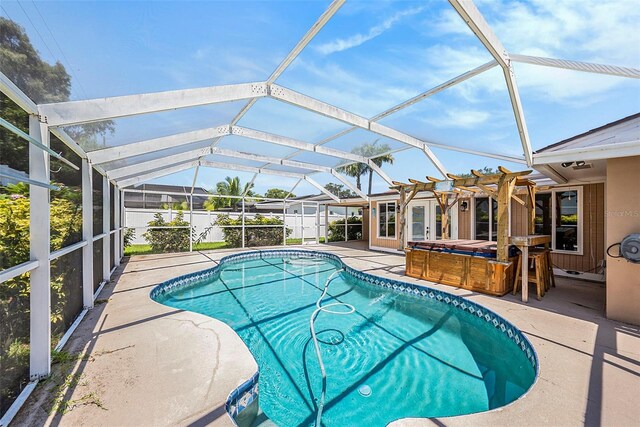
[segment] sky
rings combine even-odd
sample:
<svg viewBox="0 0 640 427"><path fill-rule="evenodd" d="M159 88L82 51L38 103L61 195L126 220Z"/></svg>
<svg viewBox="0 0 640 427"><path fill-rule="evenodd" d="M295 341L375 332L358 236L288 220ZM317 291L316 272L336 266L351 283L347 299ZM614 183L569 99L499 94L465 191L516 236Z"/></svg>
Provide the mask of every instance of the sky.
<svg viewBox="0 0 640 427"><path fill-rule="evenodd" d="M50 62L60 61L72 75L72 99L76 100L266 80L291 49L329 5L328 1L223 2L213 1L1 1L0 14L22 24L41 57ZM446 0L425 1L348 1L275 82L367 118L493 59ZM476 0L476 4L508 52L640 68L640 11L636 0L532 0L528 1ZM534 150L640 111L640 81L516 63L515 72L532 146ZM502 70L496 67L385 118L379 122L426 141L521 157L522 150ZM239 101L115 120L116 132L105 140L108 147L228 123L246 103ZM271 99L259 99L238 125L314 143L349 127L345 124ZM292 149L234 136L221 139L219 147L279 157L293 155L292 159L335 166L340 160L313 153L294 154ZM422 152L411 148L394 154L394 164L382 167L390 177L401 182L438 173ZM450 172L461 173L473 168L502 165L515 170L523 169L523 165L436 148L432 150ZM361 129L326 144L348 152L360 144L377 141L394 149L404 145ZM245 182L253 178L251 173L201 168L195 183L210 190L227 175L238 176ZM254 183L259 193L273 187L291 189L297 179L261 174ZM195 171L188 170L152 182L191 185ZM296 194L317 193L316 189L303 181L296 190ZM376 175L373 192L385 191L388 185ZM323 173L311 176L322 184L337 180ZM210 160L230 161L217 155ZM173 151L156 154L169 157Z"/></svg>

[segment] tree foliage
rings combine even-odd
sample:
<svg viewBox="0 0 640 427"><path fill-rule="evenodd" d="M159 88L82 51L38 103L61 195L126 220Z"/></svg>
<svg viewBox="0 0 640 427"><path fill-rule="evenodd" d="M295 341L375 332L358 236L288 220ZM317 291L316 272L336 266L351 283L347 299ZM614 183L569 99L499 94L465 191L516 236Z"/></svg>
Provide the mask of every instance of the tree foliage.
<svg viewBox="0 0 640 427"><path fill-rule="evenodd" d="M329 223L328 234L328 239L330 242L345 241L345 219L339 219ZM362 240L362 217L351 216L347 218L347 236L348 240Z"/></svg>
<svg viewBox="0 0 640 427"><path fill-rule="evenodd" d="M356 197L357 195L356 193L347 188L341 184L328 183L323 187L333 194L340 198L347 198Z"/></svg>
<svg viewBox="0 0 640 427"><path fill-rule="evenodd" d="M165 253L185 251L189 249L190 233L190 228L151 228L142 235L150 245L153 251L160 253ZM178 211L175 218L168 222L164 219L162 213L156 213L153 220L147 223L149 227L189 227L189 222L185 221L182 211Z"/></svg>
<svg viewBox="0 0 640 427"><path fill-rule="evenodd" d="M270 246L274 246L283 244L283 221L278 218L268 218L256 213L254 218L245 218L245 247ZM223 236L225 241L229 247L242 247L242 218L234 219L230 218L229 215L219 215L213 225L222 227ZM292 230L287 228L286 233L287 238L291 234Z"/></svg>
<svg viewBox="0 0 640 427"><path fill-rule="evenodd" d="M253 183L242 184L238 176L234 177L227 176L224 181L217 182L215 193L222 196L234 196L238 197L244 194L249 197L256 196L256 193L250 190L254 187ZM240 200L234 197L217 197L211 196L203 205L206 210L214 210L232 207Z"/></svg>
<svg viewBox="0 0 640 427"><path fill-rule="evenodd" d="M289 195L290 198L294 198L297 196L293 193L289 194L289 191L277 188L269 188L265 193L265 198L276 199L283 199L287 197Z"/></svg>
<svg viewBox="0 0 640 427"><path fill-rule="evenodd" d="M379 167L386 163L393 164L394 160L394 156L388 152L392 149L388 144L378 144L379 140L376 140L372 143L366 143L352 149L352 153L369 158ZM338 171L342 172L349 176L356 178L356 187L361 190L361 179L362 175L368 174L368 194L371 194L372 190L373 170L369 165L362 163L354 163L337 168Z"/></svg>

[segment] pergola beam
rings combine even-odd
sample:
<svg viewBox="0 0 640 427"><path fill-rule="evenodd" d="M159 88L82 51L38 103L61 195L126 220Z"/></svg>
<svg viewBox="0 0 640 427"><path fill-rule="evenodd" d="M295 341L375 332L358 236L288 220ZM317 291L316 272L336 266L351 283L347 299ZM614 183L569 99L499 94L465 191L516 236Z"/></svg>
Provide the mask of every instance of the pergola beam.
<svg viewBox="0 0 640 427"><path fill-rule="evenodd" d="M244 99L262 97L267 96L267 85L263 82L216 86L201 88L141 94L77 101L73 101L38 105L38 109L41 115L45 117L49 127L67 126L114 119L118 118L212 104L235 101Z"/></svg>
<svg viewBox="0 0 640 427"><path fill-rule="evenodd" d="M163 150L180 146L187 146L198 142L217 138L221 136L230 134L230 130L228 125L221 126L203 129L151 139L89 152L87 156L93 164L101 164Z"/></svg>
<svg viewBox="0 0 640 427"><path fill-rule="evenodd" d="M526 63L541 66L571 70L583 72L601 74L629 78L640 79L640 70L635 68L617 66L604 64L590 63L586 62L542 57L510 53L510 57L513 62Z"/></svg>
<svg viewBox="0 0 640 427"><path fill-rule="evenodd" d="M525 119L523 110L509 54L477 8L471 1L459 0L449 0L450 3L471 30L499 64L502 68L510 98L519 134L524 155L528 166L532 166L532 151Z"/></svg>

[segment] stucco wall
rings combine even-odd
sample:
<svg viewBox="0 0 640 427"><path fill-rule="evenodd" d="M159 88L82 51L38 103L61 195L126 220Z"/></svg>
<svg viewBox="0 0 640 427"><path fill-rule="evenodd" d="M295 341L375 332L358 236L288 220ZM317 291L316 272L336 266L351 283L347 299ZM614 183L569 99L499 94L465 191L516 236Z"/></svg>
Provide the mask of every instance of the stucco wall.
<svg viewBox="0 0 640 427"><path fill-rule="evenodd" d="M619 242L627 235L631 233L640 233L640 160L640 156L617 159L608 159L607 164L606 203L606 246ZM614 258L607 256L606 283L607 290L606 311L609 318L636 324L640 324L640 264L633 264L621 258ZM617 248L612 248L611 252L617 255Z"/></svg>

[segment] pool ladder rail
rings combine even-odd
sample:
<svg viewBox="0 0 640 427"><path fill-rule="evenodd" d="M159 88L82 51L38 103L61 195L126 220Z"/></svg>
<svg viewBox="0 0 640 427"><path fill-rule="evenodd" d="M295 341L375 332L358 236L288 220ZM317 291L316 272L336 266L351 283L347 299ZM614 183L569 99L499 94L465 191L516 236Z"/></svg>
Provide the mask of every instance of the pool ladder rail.
<svg viewBox="0 0 640 427"><path fill-rule="evenodd" d="M315 426L320 427L325 400L327 379L326 376L326 371L321 354L318 340L316 335L315 326L315 320L320 312L325 312L330 314L343 315L351 314L355 312L355 307L350 304L339 302L328 304L323 306L321 303L327 293L330 284L340 273L344 272L344 269L339 269L329 276L325 283L323 291L320 297L316 302L316 308L310 316L310 328L311 334L314 344L316 355L318 359L322 377L322 390L318 407ZM348 308L348 311L336 311L329 308L338 306L343 306Z"/></svg>

